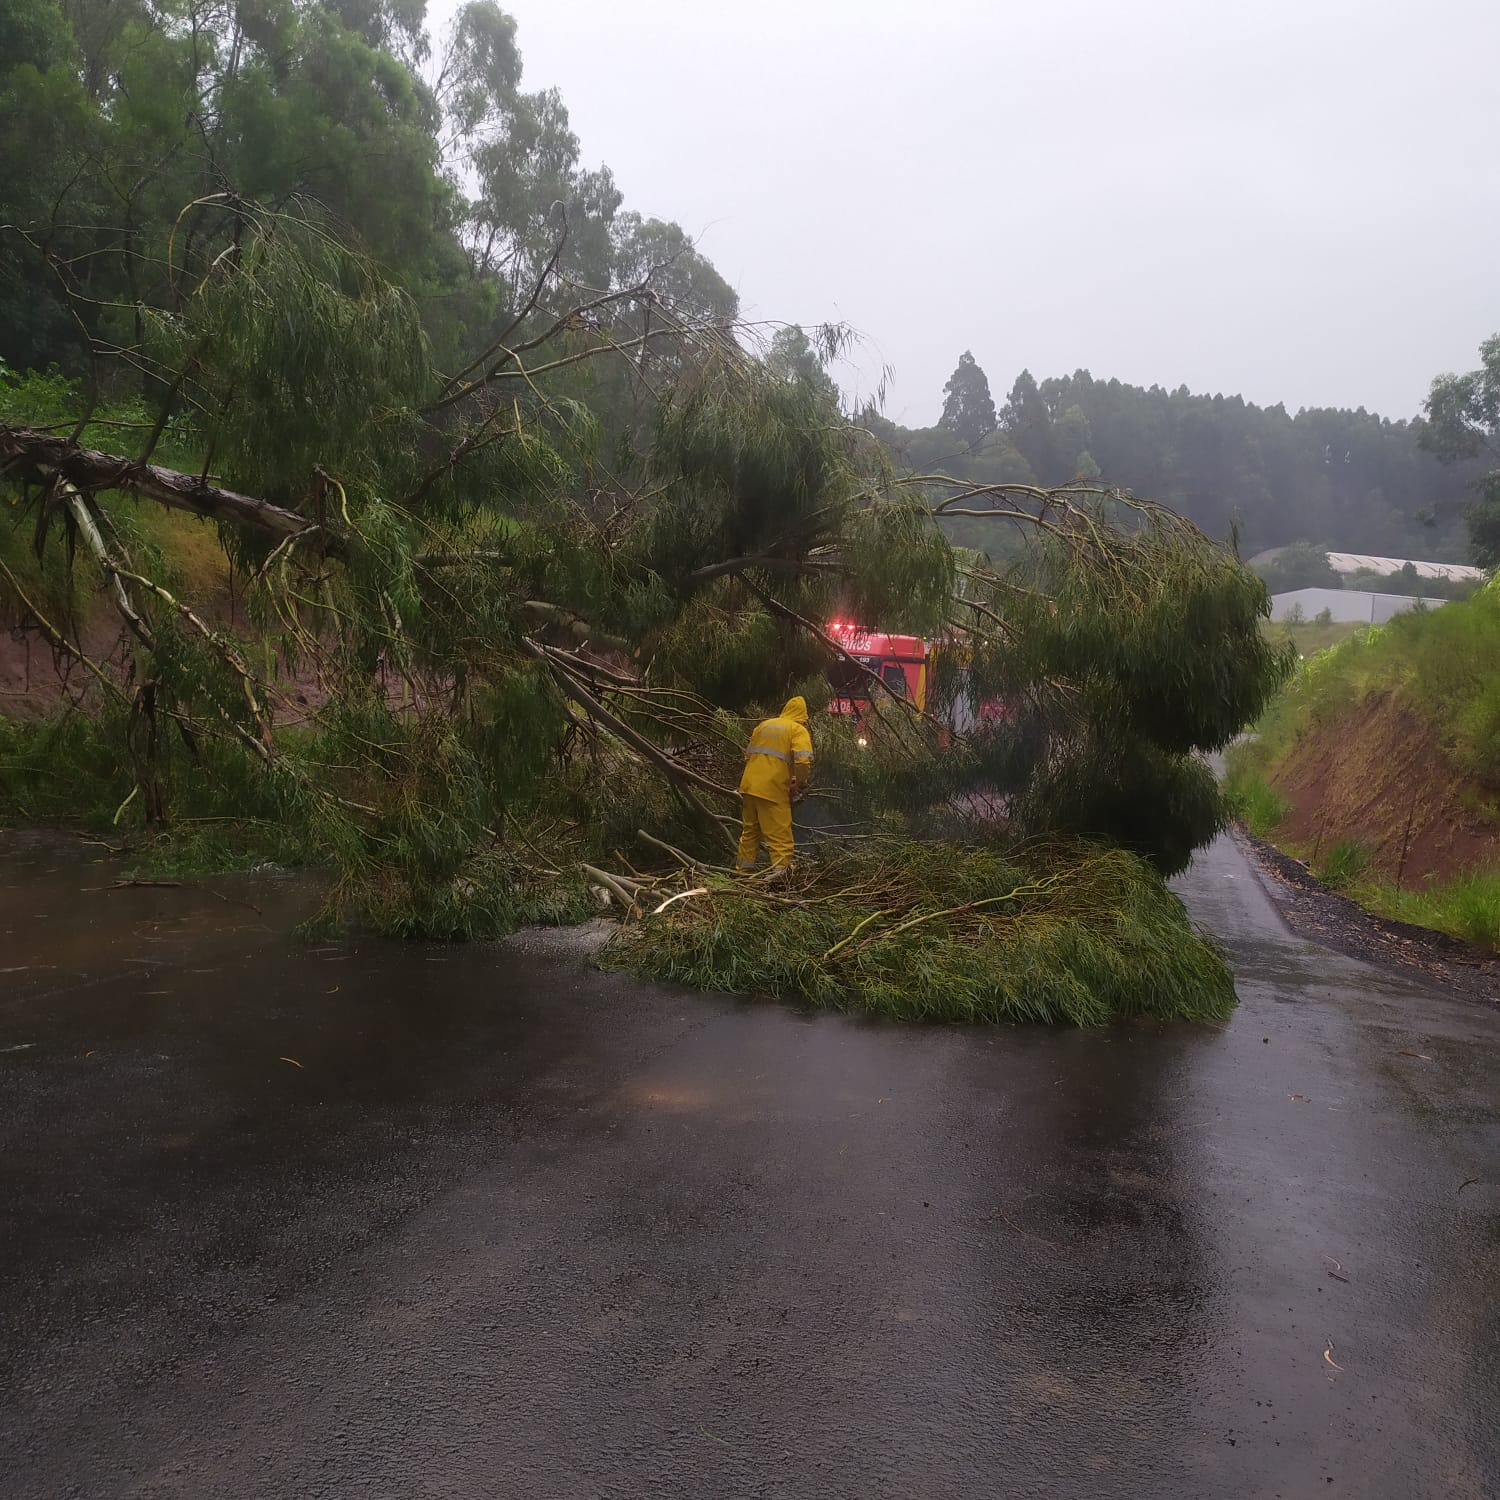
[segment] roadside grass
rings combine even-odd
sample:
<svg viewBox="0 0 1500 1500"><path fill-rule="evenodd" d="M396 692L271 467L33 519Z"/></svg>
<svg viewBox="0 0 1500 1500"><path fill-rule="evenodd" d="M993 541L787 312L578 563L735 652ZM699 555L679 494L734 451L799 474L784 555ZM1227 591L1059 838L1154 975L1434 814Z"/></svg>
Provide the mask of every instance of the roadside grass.
<svg viewBox="0 0 1500 1500"><path fill-rule="evenodd" d="M1365 888L1360 897L1362 903L1384 916L1443 932L1488 948L1500 950L1500 871L1483 871L1466 874L1451 881L1407 892L1383 885Z"/></svg>
<svg viewBox="0 0 1500 1500"><path fill-rule="evenodd" d="M1343 641L1303 661L1291 681L1255 728L1262 766L1272 768L1302 734L1317 730L1374 692L1391 692L1401 705L1432 725L1444 747L1464 769L1481 781L1500 782L1500 583L1492 582L1466 599L1407 611L1378 628L1362 627Z"/></svg>
<svg viewBox="0 0 1500 1500"><path fill-rule="evenodd" d="M1317 865L1315 872L1320 880L1331 889L1344 892L1356 887L1370 866L1370 851L1359 841L1352 838L1344 838L1334 843Z"/></svg>
<svg viewBox="0 0 1500 1500"><path fill-rule="evenodd" d="M1273 642L1292 641L1300 657L1310 657L1368 631L1371 627L1365 622L1334 622L1322 623L1315 620L1302 622L1264 622L1262 629L1267 638Z"/></svg>
<svg viewBox="0 0 1500 1500"><path fill-rule="evenodd" d="M1256 836L1272 841L1293 857L1308 860L1310 870L1325 885L1352 899L1371 913L1437 931L1487 948L1500 950L1500 870L1476 870L1442 882L1431 882L1415 889L1400 889L1392 881L1369 877L1370 852L1356 839L1343 839L1324 852L1276 839L1276 831L1288 813L1289 805L1267 780L1268 748L1261 742L1249 740L1232 747L1226 758L1225 795L1234 816Z"/></svg>
<svg viewBox="0 0 1500 1500"><path fill-rule="evenodd" d="M1226 758L1227 770L1224 782L1224 792L1231 814L1259 837L1268 838L1287 815L1290 805L1269 783L1256 755L1253 741L1232 747Z"/></svg>

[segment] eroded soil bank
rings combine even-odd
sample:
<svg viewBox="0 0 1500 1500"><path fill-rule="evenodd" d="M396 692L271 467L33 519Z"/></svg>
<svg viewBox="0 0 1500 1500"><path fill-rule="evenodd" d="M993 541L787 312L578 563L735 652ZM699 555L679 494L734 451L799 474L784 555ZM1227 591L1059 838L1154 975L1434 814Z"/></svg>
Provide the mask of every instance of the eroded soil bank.
<svg viewBox="0 0 1500 1500"><path fill-rule="evenodd" d="M1500 865L1500 827L1495 818L1496 790L1481 786L1447 753L1433 728L1386 692L1375 692L1330 721L1304 733L1275 768L1269 782L1290 803L1287 817L1276 829L1277 842L1310 851L1314 862L1340 841L1355 840L1368 852L1371 872L1413 887L1427 880L1447 880L1471 870Z"/></svg>

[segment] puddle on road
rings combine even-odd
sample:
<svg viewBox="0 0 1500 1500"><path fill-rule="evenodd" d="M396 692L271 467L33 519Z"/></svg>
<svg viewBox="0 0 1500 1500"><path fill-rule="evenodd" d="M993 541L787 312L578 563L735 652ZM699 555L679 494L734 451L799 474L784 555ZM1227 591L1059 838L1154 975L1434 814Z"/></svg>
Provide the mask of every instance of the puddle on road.
<svg viewBox="0 0 1500 1500"><path fill-rule="evenodd" d="M0 832L0 994L7 997L114 975L122 979L168 967L201 977L213 973L226 952L243 953L247 944L292 946L289 936L296 924L316 910L316 891L309 877L291 874L229 875L162 883L125 883L126 861L94 844L60 832Z"/></svg>

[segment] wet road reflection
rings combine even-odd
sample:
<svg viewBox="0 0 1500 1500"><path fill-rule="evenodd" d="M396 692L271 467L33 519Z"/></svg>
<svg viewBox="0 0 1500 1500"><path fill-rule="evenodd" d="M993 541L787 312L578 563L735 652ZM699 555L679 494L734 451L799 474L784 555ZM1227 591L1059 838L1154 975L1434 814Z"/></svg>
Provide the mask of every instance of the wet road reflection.
<svg viewBox="0 0 1500 1500"><path fill-rule="evenodd" d="M1224 1027L1127 1026L1096 1033L903 1029L654 987L592 970L578 935L539 935L496 948L296 943L288 936L309 895L286 878L108 891L114 868L75 844L8 838L0 854L0 1277L0 1465L6 1496L639 1495L1493 1495L1500 1487L1497 1344L1500 1017L1312 947L1289 934L1233 843L1208 850L1183 886L1197 917L1223 937L1236 960L1243 1006Z"/></svg>

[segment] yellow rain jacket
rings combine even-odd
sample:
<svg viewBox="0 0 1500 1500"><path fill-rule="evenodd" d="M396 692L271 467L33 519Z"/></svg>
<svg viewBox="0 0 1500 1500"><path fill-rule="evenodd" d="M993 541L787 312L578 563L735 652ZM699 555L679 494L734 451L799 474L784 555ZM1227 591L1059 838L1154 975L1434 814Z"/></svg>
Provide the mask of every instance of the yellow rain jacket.
<svg viewBox="0 0 1500 1500"><path fill-rule="evenodd" d="M807 726L807 711L804 698L797 696L788 700L779 716L761 722L753 732L746 753L744 769L738 790L742 794L779 802L788 802L794 778L798 785L805 784L812 771L813 749Z"/></svg>
<svg viewBox="0 0 1500 1500"><path fill-rule="evenodd" d="M754 869L762 841L769 847L773 867L790 867L795 851L790 798L793 785L804 785L811 773L813 756L805 702L800 696L789 699L779 716L760 722L751 736L739 789L742 796L742 830L736 862L742 870Z"/></svg>

